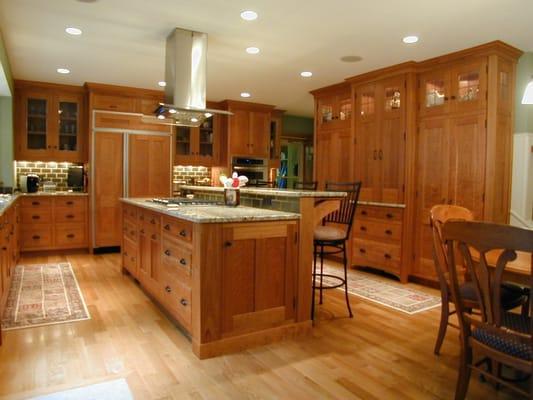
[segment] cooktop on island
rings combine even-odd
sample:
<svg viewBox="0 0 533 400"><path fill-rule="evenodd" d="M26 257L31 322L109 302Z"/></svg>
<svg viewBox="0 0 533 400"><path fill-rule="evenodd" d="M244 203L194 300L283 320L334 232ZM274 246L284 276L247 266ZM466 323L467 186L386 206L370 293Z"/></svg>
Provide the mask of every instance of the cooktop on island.
<svg viewBox="0 0 533 400"><path fill-rule="evenodd" d="M224 203L219 201L213 200L198 199L181 197L176 197L172 198L153 198L147 201L163 205L172 206L185 206L189 205L193 206L208 205L224 205Z"/></svg>

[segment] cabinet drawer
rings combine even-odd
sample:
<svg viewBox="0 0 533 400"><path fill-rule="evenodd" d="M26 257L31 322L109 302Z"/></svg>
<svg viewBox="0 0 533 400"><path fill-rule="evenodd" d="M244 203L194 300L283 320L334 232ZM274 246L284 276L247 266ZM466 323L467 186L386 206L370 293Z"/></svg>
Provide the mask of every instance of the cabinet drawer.
<svg viewBox="0 0 533 400"><path fill-rule="evenodd" d="M163 225L163 233L169 237L180 240L188 242L192 241L193 224L191 222L167 217L163 217L162 223Z"/></svg>
<svg viewBox="0 0 533 400"><path fill-rule="evenodd" d="M99 110L119 111L126 112L133 112L135 108L135 99L131 97L115 96L111 95L95 94L92 99L92 108Z"/></svg>
<svg viewBox="0 0 533 400"><path fill-rule="evenodd" d="M68 208L85 209L86 203L86 199L82 197L66 196L62 197L58 197L54 199L54 203L55 207Z"/></svg>
<svg viewBox="0 0 533 400"><path fill-rule="evenodd" d="M84 223L86 214L84 209L79 209L72 207L56 207L54 210L54 221L57 223Z"/></svg>
<svg viewBox="0 0 533 400"><path fill-rule="evenodd" d="M21 208L21 220L23 224L50 224L52 221L52 215L51 208L37 207L33 208Z"/></svg>
<svg viewBox="0 0 533 400"><path fill-rule="evenodd" d="M33 196L35 197L30 197L22 198L21 201L21 207L24 208L51 208L52 206L52 199L48 197L42 197Z"/></svg>
<svg viewBox="0 0 533 400"><path fill-rule="evenodd" d="M138 212L140 224L141 224L140 228L144 230L144 232L148 234L153 233L159 233L160 228L161 224L161 217L157 214L144 210L139 210Z"/></svg>
<svg viewBox="0 0 533 400"><path fill-rule="evenodd" d="M124 238L123 244L122 255L123 267L129 271L133 276L137 277L138 253L138 249L137 244L126 238Z"/></svg>
<svg viewBox="0 0 533 400"><path fill-rule="evenodd" d="M126 205L123 204L123 220L130 219L135 222L137 221L138 217L138 209L134 207Z"/></svg>
<svg viewBox="0 0 533 400"><path fill-rule="evenodd" d="M399 245L393 245L365 240L354 239L353 244L353 256L352 263L357 265L366 266L377 267L397 272L400 270L400 259L401 251Z"/></svg>
<svg viewBox="0 0 533 400"><path fill-rule="evenodd" d="M64 224L60 225L55 225L55 247L83 247L87 245L87 232L85 224L77 225L79 224Z"/></svg>
<svg viewBox="0 0 533 400"><path fill-rule="evenodd" d="M163 293L160 297L164 306L170 313L174 317L188 330L190 331L191 323L191 290L189 286L185 285L174 279L163 274L162 277L162 289Z"/></svg>
<svg viewBox="0 0 533 400"><path fill-rule="evenodd" d="M168 133L172 132L168 125L159 125L147 122L143 122L141 115L129 115L113 113L96 113L95 120L95 127L100 128L110 128L140 130L155 131ZM125 101L122 106L129 107ZM118 102L116 107L121 107L121 106ZM121 110L115 109L114 111L123 111ZM135 102L135 99L130 99L134 102ZM125 110L131 112L133 110ZM152 114L154 110L151 111L150 114Z"/></svg>
<svg viewBox="0 0 533 400"><path fill-rule="evenodd" d="M123 220L123 231L124 235L132 241L136 243L137 243L138 239L138 234L139 234L137 226L135 223L128 219Z"/></svg>
<svg viewBox="0 0 533 400"><path fill-rule="evenodd" d="M384 240L387 242L398 242L401 240L402 232L402 224L388 221L365 219L356 220L354 226L354 236L361 239L370 238L374 238L380 240Z"/></svg>
<svg viewBox="0 0 533 400"><path fill-rule="evenodd" d="M376 206L371 206L359 205L357 208L357 212L356 221L359 219L365 219L369 218L376 219L380 219L390 221L402 221L403 213L403 208L384 207Z"/></svg>
<svg viewBox="0 0 533 400"><path fill-rule="evenodd" d="M162 246L162 256L161 261L163 270L169 277L174 277L179 280L183 280L189 284L191 276L192 266L192 253L188 249L169 239L163 239Z"/></svg>
<svg viewBox="0 0 533 400"><path fill-rule="evenodd" d="M24 228L21 232L21 242L22 250L43 249L47 249L52 248L53 241L52 238L52 226L48 225L39 226L31 225Z"/></svg>

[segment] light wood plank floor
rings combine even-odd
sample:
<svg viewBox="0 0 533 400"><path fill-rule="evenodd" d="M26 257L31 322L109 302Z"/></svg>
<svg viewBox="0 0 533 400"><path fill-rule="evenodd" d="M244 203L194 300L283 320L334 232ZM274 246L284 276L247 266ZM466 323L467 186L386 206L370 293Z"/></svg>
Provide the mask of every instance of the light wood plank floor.
<svg viewBox="0 0 533 400"><path fill-rule="evenodd" d="M131 278L120 275L120 255L71 254L60 256L25 256L21 263L71 261L93 318L87 321L5 332L3 345L0 349L0 399L21 399L122 377L126 379L136 399L381 399L453 399L459 350L457 332L451 328L443 346L441 356L434 356L432 351L437 330L439 314L438 308L411 316L351 297L354 319L347 318L344 300L340 292L326 292L325 303L320 309L317 325L310 337L278 343L227 356L201 361L194 356L189 342L144 294ZM513 396L496 390L473 376L468 395L469 399L509 399Z"/></svg>

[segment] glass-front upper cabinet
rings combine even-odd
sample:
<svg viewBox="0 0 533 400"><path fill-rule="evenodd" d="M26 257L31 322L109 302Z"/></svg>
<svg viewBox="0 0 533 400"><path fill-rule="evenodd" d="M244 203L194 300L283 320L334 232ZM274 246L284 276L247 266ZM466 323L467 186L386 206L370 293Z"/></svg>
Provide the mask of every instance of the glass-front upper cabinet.
<svg viewBox="0 0 533 400"><path fill-rule="evenodd" d="M338 128L344 126L349 126L352 115L353 106L352 105L351 90L344 88L343 89L334 94L328 95L318 98L317 105L318 125L322 128Z"/></svg>
<svg viewBox="0 0 533 400"><path fill-rule="evenodd" d="M214 127L214 122L213 115L205 120L202 124L199 129L199 155L203 157L213 157L214 151L213 141Z"/></svg>
<svg viewBox="0 0 533 400"><path fill-rule="evenodd" d="M176 157L189 156L192 154L191 147L192 131L192 127L178 126L176 128L176 138L175 142L176 146Z"/></svg>
<svg viewBox="0 0 533 400"><path fill-rule="evenodd" d="M420 90L419 101L420 107L419 111L421 115L432 115L445 114L449 112L450 102L450 73L448 69L439 70L421 74L419 80L419 86Z"/></svg>
<svg viewBox="0 0 533 400"><path fill-rule="evenodd" d="M384 108L385 112L393 112L401 109L401 88L398 86L389 86L384 88L384 95L385 101Z"/></svg>
<svg viewBox="0 0 533 400"><path fill-rule="evenodd" d="M16 116L15 123L15 156L17 160L40 161L57 161L84 162L85 158L82 133L84 96L82 87L77 91L63 93L53 88L43 88L30 86L21 88L16 85L15 92L16 101L15 106Z"/></svg>
<svg viewBox="0 0 533 400"><path fill-rule="evenodd" d="M486 107L487 81L487 64L485 60L476 62L463 63L452 69L451 77L452 91L451 99L453 106L453 111L460 112L465 112L483 109Z"/></svg>

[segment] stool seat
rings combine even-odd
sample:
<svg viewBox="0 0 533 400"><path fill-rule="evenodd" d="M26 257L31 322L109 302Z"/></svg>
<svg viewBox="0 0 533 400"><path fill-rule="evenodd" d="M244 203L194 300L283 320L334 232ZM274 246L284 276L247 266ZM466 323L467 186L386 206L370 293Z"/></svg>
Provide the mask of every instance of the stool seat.
<svg viewBox="0 0 533 400"><path fill-rule="evenodd" d="M336 227L330 226L321 226L316 227L314 231L314 240L323 241L338 241L346 239L346 231L342 229Z"/></svg>

